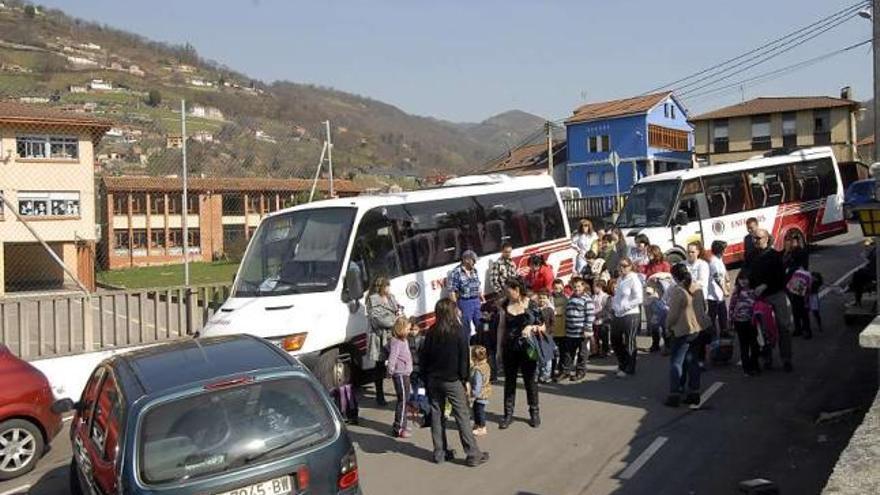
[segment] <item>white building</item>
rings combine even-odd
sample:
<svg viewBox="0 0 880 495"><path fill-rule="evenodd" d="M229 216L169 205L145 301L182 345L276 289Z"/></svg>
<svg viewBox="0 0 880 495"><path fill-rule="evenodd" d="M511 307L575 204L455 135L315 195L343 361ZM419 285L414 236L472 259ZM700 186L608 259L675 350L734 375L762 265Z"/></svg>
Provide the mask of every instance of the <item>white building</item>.
<svg viewBox="0 0 880 495"><path fill-rule="evenodd" d="M215 83L208 81L206 81L202 79L198 78L194 78L189 81L192 86L201 87L213 87Z"/></svg>
<svg viewBox="0 0 880 495"><path fill-rule="evenodd" d="M111 82L100 79L93 79L89 84L89 89L96 91L112 91L113 87Z"/></svg>
<svg viewBox="0 0 880 495"><path fill-rule="evenodd" d="M204 118L214 120L224 120L224 116L222 112L218 109L213 107L208 107L200 105L192 105L190 113L193 117L197 117Z"/></svg>
<svg viewBox="0 0 880 495"><path fill-rule="evenodd" d="M72 64L76 67L98 67L99 63L91 59L84 57L74 56L70 55L72 56L67 56L67 61Z"/></svg>
<svg viewBox="0 0 880 495"><path fill-rule="evenodd" d="M133 75L140 77L143 77L146 73L136 65L130 65L128 72Z"/></svg>
<svg viewBox="0 0 880 495"><path fill-rule="evenodd" d="M86 93L89 89L85 86L81 85L70 85L67 90L71 93Z"/></svg>
<svg viewBox="0 0 880 495"><path fill-rule="evenodd" d="M92 43L84 43L78 45L79 48L92 51L97 51L101 50L102 46Z"/></svg>
<svg viewBox="0 0 880 495"><path fill-rule="evenodd" d="M197 142L204 143L210 143L214 142L214 138L213 134L207 131L196 131L191 137L192 140Z"/></svg>
<svg viewBox="0 0 880 495"><path fill-rule="evenodd" d="M256 139L264 142L273 143L277 143L277 140L275 138L261 130L256 130L255 135Z"/></svg>

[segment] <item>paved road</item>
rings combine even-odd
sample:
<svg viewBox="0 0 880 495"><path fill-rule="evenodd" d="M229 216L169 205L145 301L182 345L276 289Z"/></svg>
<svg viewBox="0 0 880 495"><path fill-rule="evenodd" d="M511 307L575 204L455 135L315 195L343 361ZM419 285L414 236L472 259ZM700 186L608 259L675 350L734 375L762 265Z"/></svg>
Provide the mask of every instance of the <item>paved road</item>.
<svg viewBox="0 0 880 495"><path fill-rule="evenodd" d="M580 384L543 386L540 392L544 425L536 431L527 426L524 394L520 391L517 422L507 431L498 431L494 423L501 411L500 388L496 387L490 408L490 434L479 442L492 456L490 463L476 470L456 463L437 466L428 462L431 446L428 430L417 430L409 441L397 441L387 435L393 411L376 408L369 394L362 402L362 424L349 430L357 445L364 489L366 494L390 494L416 491L422 494L446 494L457 488L471 493L535 495L586 494L734 494L740 480L762 477L778 482L784 494L818 494L861 415L847 415L834 422L816 424L820 413L868 405L877 387L877 355L857 348L857 329L847 328L842 319L843 295L830 290L822 301L826 331L810 341L795 340L795 373L771 371L758 378L746 378L735 365L710 369L703 377L707 400L704 410L669 409L661 405L667 386L667 359L655 354L641 356L637 376L622 381L613 377L614 365L610 359L592 364L588 381ZM62 435L34 474L12 482L0 483L0 493L65 494L69 445ZM827 242L812 255L813 267L824 272L829 284L859 264L859 237L855 234ZM451 443L461 452L457 439L450 437Z"/></svg>

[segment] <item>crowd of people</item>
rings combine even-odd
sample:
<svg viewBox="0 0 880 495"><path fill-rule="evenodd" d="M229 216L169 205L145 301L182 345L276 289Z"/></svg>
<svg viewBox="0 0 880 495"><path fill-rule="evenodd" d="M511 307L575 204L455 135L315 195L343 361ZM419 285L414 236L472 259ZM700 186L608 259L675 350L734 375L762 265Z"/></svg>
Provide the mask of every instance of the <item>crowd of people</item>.
<svg viewBox="0 0 880 495"><path fill-rule="evenodd" d="M434 462L443 463L456 457L446 439L446 420L455 417L468 466L479 466L490 457L479 448L476 437L487 435L486 407L493 398L493 385L503 375L503 413L497 428L506 430L514 420L517 380L523 379L531 428L541 427L539 392L541 383L578 383L587 377L588 363L615 355L618 378L625 379L637 374L637 336L644 330L651 338L650 352L669 356L669 385L666 406L700 408L701 374L713 363L728 363L734 354L734 333L738 338L743 373L754 377L773 367L777 349L784 371L793 371L792 337L812 338L813 318L821 331L818 298L822 276L809 270L809 254L802 237L795 232L786 234L778 251L770 234L753 217L747 220L748 234L743 241L743 262L736 280L732 282L723 260L728 246L720 240L705 248L700 241L689 242L684 260L670 259L643 234L635 236L631 246L619 229L596 230L588 219L582 220L572 240L575 273L567 282L555 277L552 267L539 254L529 257L526 269L518 269L510 243L503 244L500 258L491 264L485 292L474 252L464 251L460 263L446 276L446 296L436 304L434 325L424 331L407 318L390 293L388 279L378 278L372 285L367 305L371 329L367 356L377 362L376 402L385 407L384 380L390 377L397 401L391 435L404 439L412 436L411 422L431 427Z"/></svg>

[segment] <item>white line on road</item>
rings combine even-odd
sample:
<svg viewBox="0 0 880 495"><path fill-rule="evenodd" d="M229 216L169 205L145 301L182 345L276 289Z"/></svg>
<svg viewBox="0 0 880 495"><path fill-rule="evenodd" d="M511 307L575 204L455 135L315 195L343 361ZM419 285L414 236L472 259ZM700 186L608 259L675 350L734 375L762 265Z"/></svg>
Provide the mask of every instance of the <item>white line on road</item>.
<svg viewBox="0 0 880 495"><path fill-rule="evenodd" d="M668 440L668 438L662 436L657 438L649 445L647 449L640 454L619 476L620 479L628 480L632 478Z"/></svg>
<svg viewBox="0 0 880 495"><path fill-rule="evenodd" d="M839 288L840 284L843 282L858 270L866 265L866 263L862 263L849 271L842 276L831 284L823 289L819 293L819 299L823 298L827 293L836 288Z"/></svg>
<svg viewBox="0 0 880 495"><path fill-rule="evenodd" d="M705 390L701 396L700 403L701 406L705 404L711 396L712 397L724 384L724 382L714 382L709 388Z"/></svg>
<svg viewBox="0 0 880 495"><path fill-rule="evenodd" d="M2 492L0 492L0 495L11 495L16 494L25 493L30 489L32 485L28 484L27 484Z"/></svg>

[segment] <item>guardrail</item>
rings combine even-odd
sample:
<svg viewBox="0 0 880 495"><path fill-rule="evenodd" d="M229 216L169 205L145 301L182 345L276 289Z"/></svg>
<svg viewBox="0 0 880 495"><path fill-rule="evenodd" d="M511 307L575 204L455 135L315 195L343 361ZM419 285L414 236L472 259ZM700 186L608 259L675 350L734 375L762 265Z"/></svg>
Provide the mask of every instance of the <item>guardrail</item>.
<svg viewBox="0 0 880 495"><path fill-rule="evenodd" d="M589 218L595 220L600 219L605 220L609 218L612 214L621 210L626 199L626 195L614 196L591 197L562 200L569 220L576 221L582 218Z"/></svg>
<svg viewBox="0 0 880 495"><path fill-rule="evenodd" d="M229 284L209 284L188 288L180 287L111 291L88 294L79 293L54 295L22 296L0 299L0 342L21 358L32 359L62 356L116 347L159 342L191 334L201 329L210 316L214 314L229 295Z"/></svg>

